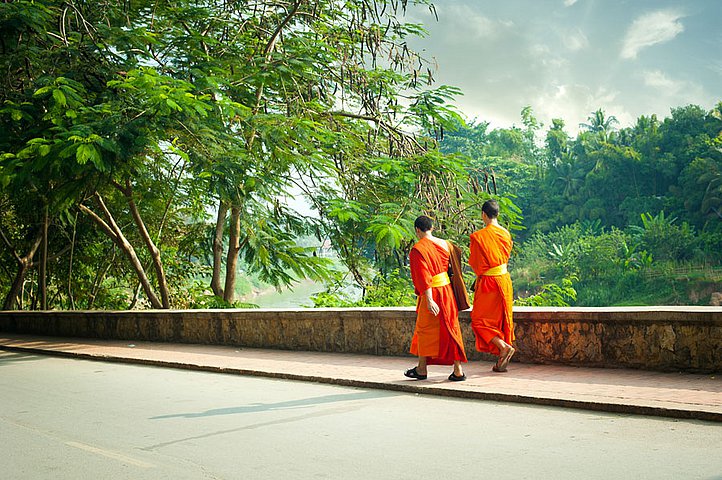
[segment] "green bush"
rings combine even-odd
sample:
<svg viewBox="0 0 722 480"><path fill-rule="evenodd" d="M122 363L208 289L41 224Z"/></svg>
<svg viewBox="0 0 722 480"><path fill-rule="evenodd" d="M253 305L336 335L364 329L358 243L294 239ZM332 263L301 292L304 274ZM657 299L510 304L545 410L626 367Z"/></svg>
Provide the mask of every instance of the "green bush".
<svg viewBox="0 0 722 480"><path fill-rule="evenodd" d="M394 270L385 276L377 275L373 283L367 286L361 300L352 300L337 283L329 285L326 290L311 297L314 308L327 307L373 307L396 306L416 306L416 299L413 284L409 278L401 275L399 270Z"/></svg>
<svg viewBox="0 0 722 480"><path fill-rule="evenodd" d="M514 299L514 305L521 306L549 306L566 307L570 306L570 301L573 302L577 299L577 293L573 286L573 279L563 279L562 285L552 284L547 284L542 287L540 292L534 295L527 297Z"/></svg>
<svg viewBox="0 0 722 480"><path fill-rule="evenodd" d="M644 214L642 227L631 227L627 232L616 228L604 232L596 222L577 223L564 226L552 232L535 234L527 241L517 245L517 254L513 259L511 269L518 305L551 306L575 305L579 306L670 305L697 303L700 299L691 298L689 292L699 290L700 286L713 280L710 276L720 255L714 247L720 242L718 236L710 233L697 237L692 228L685 224L677 226L674 219L666 218L663 213L656 216ZM575 278L573 287L576 297L564 288L572 286L565 280ZM716 251L711 255L706 254L710 250Z"/></svg>
<svg viewBox="0 0 722 480"><path fill-rule="evenodd" d="M676 218L665 217L664 211L653 217L650 213L641 214L642 225L630 227L636 241L655 258L661 260L673 260L680 261L694 258L698 245L694 230L688 223L684 222L680 225L676 225Z"/></svg>

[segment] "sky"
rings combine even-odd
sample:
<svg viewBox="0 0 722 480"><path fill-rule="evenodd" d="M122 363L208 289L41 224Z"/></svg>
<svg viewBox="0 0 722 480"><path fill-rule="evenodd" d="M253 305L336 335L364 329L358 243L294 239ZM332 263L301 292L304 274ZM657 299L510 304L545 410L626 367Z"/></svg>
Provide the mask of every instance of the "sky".
<svg viewBox="0 0 722 480"><path fill-rule="evenodd" d="M459 87L465 94L456 100L457 109L469 120L488 121L494 129L521 125L520 111L528 104L547 130L553 118L563 118L567 133L575 134L592 112L600 108L619 119L619 127L633 126L639 116L655 114L661 119L669 116L672 108L693 104L710 111L722 98L722 0L436 0L434 4L439 21L426 7L409 8L406 21L425 24L427 38L408 40L409 46L437 64L436 83Z"/></svg>

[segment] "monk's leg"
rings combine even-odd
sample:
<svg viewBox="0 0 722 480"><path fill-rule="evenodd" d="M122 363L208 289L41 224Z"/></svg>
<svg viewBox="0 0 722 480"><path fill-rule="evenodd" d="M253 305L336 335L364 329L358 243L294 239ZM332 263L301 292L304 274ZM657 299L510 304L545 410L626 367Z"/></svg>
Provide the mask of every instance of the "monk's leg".
<svg viewBox="0 0 722 480"><path fill-rule="evenodd" d="M511 346L498 336L494 336L491 340L491 343L495 346L496 346L500 353L499 357L503 356L504 352L509 350L507 349L511 348Z"/></svg>
<svg viewBox="0 0 722 480"><path fill-rule="evenodd" d="M515 351L513 347L498 336L495 336L490 342L499 349L499 358L495 367L495 371L505 371L508 364Z"/></svg>
<svg viewBox="0 0 722 480"><path fill-rule="evenodd" d="M420 380L425 380L427 377L427 356L418 356L418 365L404 372L404 376L415 379Z"/></svg>
<svg viewBox="0 0 722 480"><path fill-rule="evenodd" d="M454 363L454 367L453 372L455 376L459 377L463 376L463 371L461 366L461 362L455 359Z"/></svg>
<svg viewBox="0 0 722 480"><path fill-rule="evenodd" d="M422 375L427 375L427 357L425 356L419 356L418 359L418 364L416 368L417 372Z"/></svg>

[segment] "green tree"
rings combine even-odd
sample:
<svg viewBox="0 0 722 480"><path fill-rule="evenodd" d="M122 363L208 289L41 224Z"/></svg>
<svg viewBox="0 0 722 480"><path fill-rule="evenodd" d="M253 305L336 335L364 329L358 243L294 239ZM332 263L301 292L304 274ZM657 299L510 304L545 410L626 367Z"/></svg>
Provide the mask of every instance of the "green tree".
<svg viewBox="0 0 722 480"><path fill-rule="evenodd" d="M616 117L612 115L608 116L605 114L604 110L600 108L591 114L587 119L588 123L581 123L579 127L593 134L593 138L601 142L608 142L613 141L614 137L615 127L619 123Z"/></svg>
<svg viewBox="0 0 722 480"><path fill-rule="evenodd" d="M28 266L38 250L32 236L62 222L52 220L82 211L126 258L142 292L152 307L167 308L194 271L194 259L207 257L195 246L212 237L212 290L229 304L233 301L239 256L265 281L281 287L302 276L323 280L329 273L327 261L296 245L295 236L311 233L336 239L342 252L344 236L336 233L358 198L371 202L369 222L362 231L384 255L395 255L409 229L400 216L411 203L393 204L401 191L426 199L432 209L444 203L430 185L409 187L402 174L389 189L393 203L373 195L374 184L355 182L365 170L391 177L395 173L415 174L422 163L445 179L455 179L458 172L446 171L435 148L450 124L461 119L447 104L459 90L444 86L431 90L433 71L418 68L426 62L406 47L405 37L424 33L420 25L402 23L406 2L378 1L329 2L300 0L281 4L274 2L135 2L131 4L64 2L15 2L0 5L0 20L4 23L2 68L9 73L3 95L0 179L11 193L25 191L34 184L37 198L8 197L16 212L46 214L18 222L5 237L4 245L18 245L13 258L19 269L28 271L18 260L30 255ZM300 190L314 199L322 219L304 218L282 201ZM214 228L200 229L214 203L217 214ZM94 235L68 222L74 234ZM114 263L112 279L126 278Z"/></svg>
<svg viewBox="0 0 722 480"><path fill-rule="evenodd" d="M547 132L545 140L545 145L548 165L553 165L560 161L562 158L568 151L569 136L564 130L565 122L561 119L556 119L552 119L552 125Z"/></svg>

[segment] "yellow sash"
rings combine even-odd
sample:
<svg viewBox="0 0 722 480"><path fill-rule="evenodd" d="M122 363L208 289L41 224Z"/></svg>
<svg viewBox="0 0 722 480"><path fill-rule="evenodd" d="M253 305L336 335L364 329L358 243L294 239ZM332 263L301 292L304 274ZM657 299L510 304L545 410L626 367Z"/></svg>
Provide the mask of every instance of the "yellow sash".
<svg viewBox="0 0 722 480"><path fill-rule="evenodd" d="M447 272L443 272L435 275L431 278L431 287L435 288L444 286L450 284L450 279Z"/></svg>
<svg viewBox="0 0 722 480"><path fill-rule="evenodd" d="M507 264L502 264L500 265L492 268L481 274L480 276L499 276L508 273L507 268Z"/></svg>

